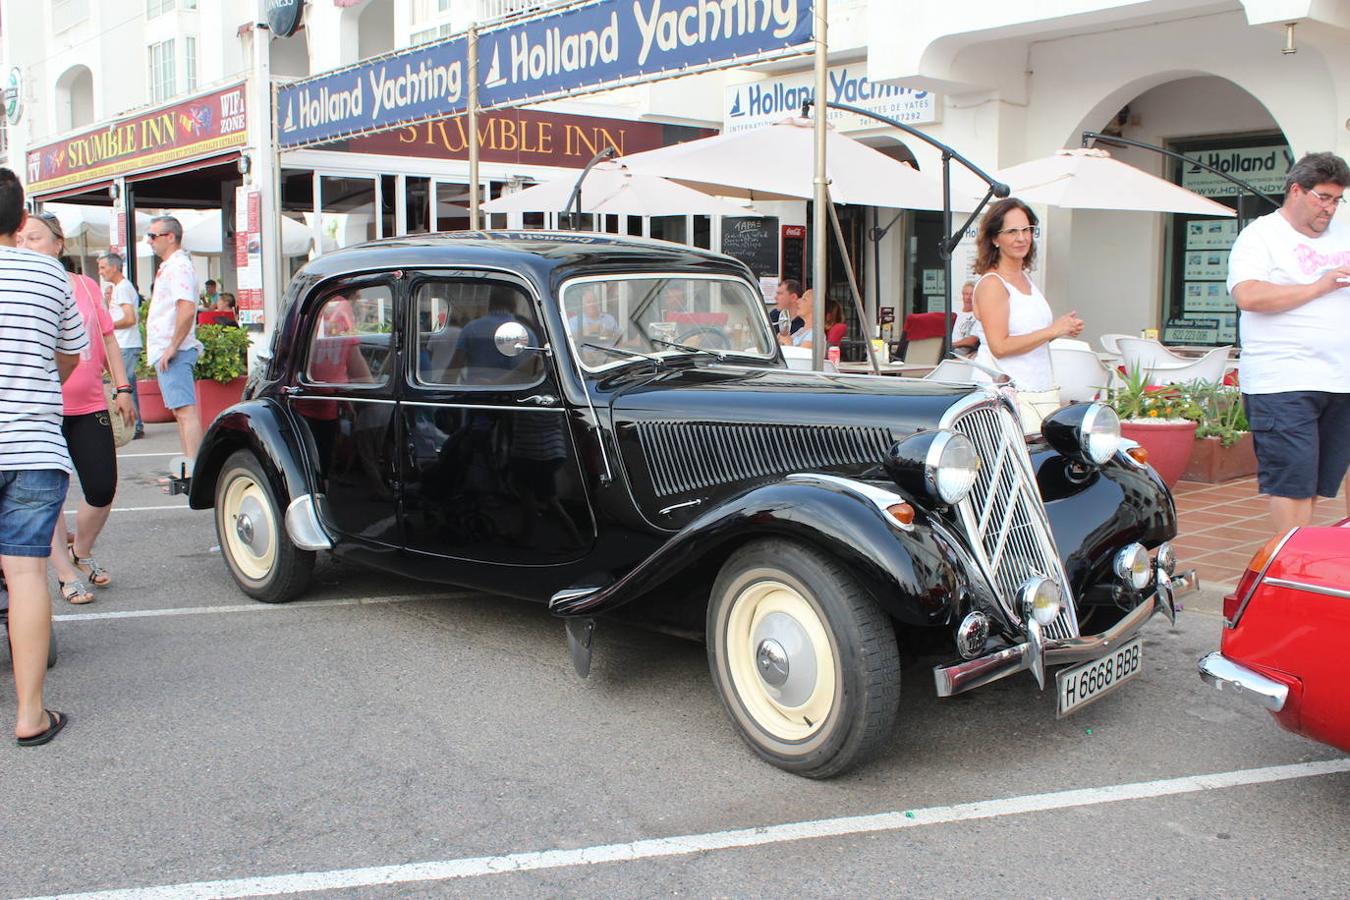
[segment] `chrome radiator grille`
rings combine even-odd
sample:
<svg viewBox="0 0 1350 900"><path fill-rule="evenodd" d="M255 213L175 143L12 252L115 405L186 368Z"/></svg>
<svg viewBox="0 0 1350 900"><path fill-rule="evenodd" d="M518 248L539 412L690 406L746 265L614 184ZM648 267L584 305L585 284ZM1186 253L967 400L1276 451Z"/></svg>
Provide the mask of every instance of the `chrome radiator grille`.
<svg viewBox="0 0 1350 900"><path fill-rule="evenodd" d="M1061 615L1044 630L1050 638L1078 637L1078 625L1066 574L1055 547L1031 466L1022 430L1012 416L999 406L984 405L959 413L949 426L972 440L983 462L976 484L959 506L959 513L976 552L1003 601L1020 621L1022 613L1016 606L1017 589L1031 576L1046 576L1060 585L1066 601Z"/></svg>
<svg viewBox="0 0 1350 900"><path fill-rule="evenodd" d="M804 470L882 462L892 442L888 429L856 427L761 425L675 421L645 421L637 424L637 433L656 495L663 497L749 479L780 476Z"/></svg>

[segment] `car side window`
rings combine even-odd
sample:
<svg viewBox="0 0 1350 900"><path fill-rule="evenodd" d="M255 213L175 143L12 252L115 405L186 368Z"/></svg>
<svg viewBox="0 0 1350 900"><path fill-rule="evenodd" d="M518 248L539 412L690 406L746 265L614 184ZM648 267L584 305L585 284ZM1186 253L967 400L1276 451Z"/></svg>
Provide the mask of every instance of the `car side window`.
<svg viewBox="0 0 1350 900"><path fill-rule="evenodd" d="M543 354L536 350L525 350L512 358L497 348L495 334L503 324L514 322L524 326L529 347L541 347L542 331L534 314L529 295L518 285L481 279L431 281L420 283L415 293L417 355L415 365L416 380L422 384L491 387L525 387L537 383L543 376Z"/></svg>
<svg viewBox="0 0 1350 900"><path fill-rule="evenodd" d="M315 314L306 360L305 381L321 385L356 384L376 386L386 384L390 378L394 307L392 294L388 286L376 285L340 291L329 295Z"/></svg>

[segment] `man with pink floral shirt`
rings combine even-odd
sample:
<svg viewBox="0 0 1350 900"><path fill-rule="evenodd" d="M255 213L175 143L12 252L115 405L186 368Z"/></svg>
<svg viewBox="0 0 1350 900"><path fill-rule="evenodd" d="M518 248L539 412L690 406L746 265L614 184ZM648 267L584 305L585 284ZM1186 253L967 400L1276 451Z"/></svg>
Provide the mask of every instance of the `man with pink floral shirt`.
<svg viewBox="0 0 1350 900"><path fill-rule="evenodd" d="M193 368L202 346L195 336L197 297L196 274L189 254L181 247L182 227L176 217L162 216L152 220L146 239L160 262L153 286L151 300L146 320L146 342L147 362L155 368L164 405L175 415L183 454L190 472L203 433L195 404Z"/></svg>

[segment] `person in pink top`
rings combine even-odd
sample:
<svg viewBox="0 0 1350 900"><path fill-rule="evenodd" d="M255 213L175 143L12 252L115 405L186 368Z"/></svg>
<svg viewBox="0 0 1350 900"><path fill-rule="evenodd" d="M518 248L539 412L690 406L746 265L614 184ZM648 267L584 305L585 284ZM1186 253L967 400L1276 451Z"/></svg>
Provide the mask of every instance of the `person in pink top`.
<svg viewBox="0 0 1350 900"><path fill-rule="evenodd" d="M64 599L76 605L94 600L83 579L102 589L111 582L111 575L91 558L94 544L107 520L116 489L117 471L115 445L102 383L104 369L111 374L116 391L116 409L128 426L134 426L135 416L130 387L112 321L97 283L85 275L67 274L79 314L91 339L72 375L62 384L63 408L62 430L84 495L77 512L75 539L69 544L65 518L58 518L52 540L52 560ZM48 212L31 216L21 234L21 247L58 258L64 253L64 232L58 219Z"/></svg>

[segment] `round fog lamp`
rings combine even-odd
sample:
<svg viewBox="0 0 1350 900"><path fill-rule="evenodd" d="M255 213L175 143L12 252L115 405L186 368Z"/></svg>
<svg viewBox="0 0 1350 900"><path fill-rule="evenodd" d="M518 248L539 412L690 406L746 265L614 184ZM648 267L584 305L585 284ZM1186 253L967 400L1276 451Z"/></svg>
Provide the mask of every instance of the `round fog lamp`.
<svg viewBox="0 0 1350 900"><path fill-rule="evenodd" d="M983 652L989 637L991 627L989 617L980 611L973 611L964 618L958 627L956 635L956 641L958 649L962 656L967 659L975 658Z"/></svg>
<svg viewBox="0 0 1350 900"><path fill-rule="evenodd" d="M1169 542L1165 542L1159 546L1156 555L1156 561L1158 566L1169 575L1175 573L1176 563L1176 555L1173 547Z"/></svg>
<svg viewBox="0 0 1350 900"><path fill-rule="evenodd" d="M1062 595L1058 586L1049 579L1037 577L1029 580L1022 588L1022 601L1024 617L1033 619L1043 626L1049 625L1059 616L1062 605Z"/></svg>
<svg viewBox="0 0 1350 900"><path fill-rule="evenodd" d="M1118 578L1128 586L1137 591L1147 588L1150 578L1150 561L1146 550L1140 543L1132 543L1121 549L1116 555L1114 561L1114 570Z"/></svg>

